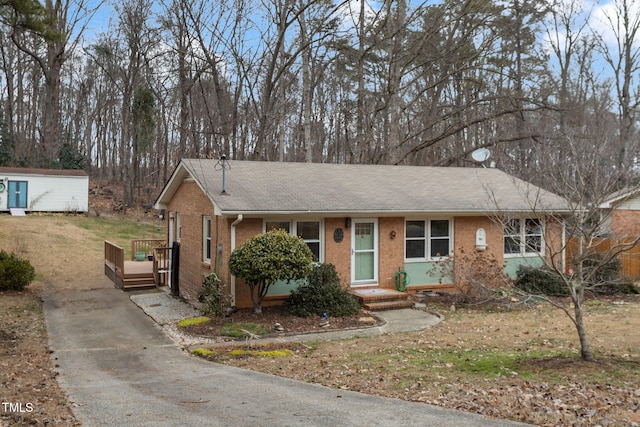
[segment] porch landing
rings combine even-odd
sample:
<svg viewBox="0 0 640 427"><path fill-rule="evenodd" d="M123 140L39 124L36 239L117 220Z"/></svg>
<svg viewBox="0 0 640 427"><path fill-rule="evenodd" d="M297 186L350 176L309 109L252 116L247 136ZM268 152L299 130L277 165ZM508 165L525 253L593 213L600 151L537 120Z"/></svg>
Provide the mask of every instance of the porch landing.
<svg viewBox="0 0 640 427"><path fill-rule="evenodd" d="M409 299L409 294L390 289L374 288L367 288L359 289L355 289L351 289L350 292L360 303L365 309L372 311L378 311L408 308L414 308L414 302Z"/></svg>

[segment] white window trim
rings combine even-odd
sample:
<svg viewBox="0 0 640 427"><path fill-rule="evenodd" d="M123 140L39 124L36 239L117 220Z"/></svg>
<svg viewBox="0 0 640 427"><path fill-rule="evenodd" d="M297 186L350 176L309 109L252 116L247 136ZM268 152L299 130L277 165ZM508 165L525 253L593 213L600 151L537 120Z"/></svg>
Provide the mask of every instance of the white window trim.
<svg viewBox="0 0 640 427"><path fill-rule="evenodd" d="M405 263L413 263L429 261L440 261L448 259L452 256L453 252L454 232L454 219L450 217L413 217L409 218L405 218L404 224L405 228L404 247L404 257ZM410 221L425 221L425 256L420 258L407 258L406 249L406 244L407 240L406 233L406 224ZM431 249L431 221L436 221L438 220L447 220L449 228L449 254L445 256L435 257L430 257ZM409 240L419 240L417 239L413 238Z"/></svg>
<svg viewBox="0 0 640 427"><path fill-rule="evenodd" d="M210 253L215 249L210 245L212 244L211 227L211 216L203 216L202 229L202 258L203 262L211 264L211 258L207 258L206 253L207 255L207 240L209 243L209 247ZM208 238L206 233L207 229L207 221L209 222L208 227Z"/></svg>
<svg viewBox="0 0 640 427"><path fill-rule="evenodd" d="M318 262L323 264L325 257L325 238L324 219L320 218L299 218L296 217L292 218L263 218L262 232L266 234L266 224L269 222L289 222L289 234L292 235L297 236L297 222L319 222L319 258Z"/></svg>
<svg viewBox="0 0 640 427"><path fill-rule="evenodd" d="M506 235L504 232L504 224L503 227L503 235L502 239L503 249L503 258L541 257L545 255L545 222L543 218L532 216L521 216L523 217L511 218L508 219L518 219L520 222L519 230L520 244L518 253L505 253L504 240ZM526 219L535 219L540 221L541 231L540 236L541 240L540 245L541 251L529 252L526 251L526 235L525 231L526 227Z"/></svg>
<svg viewBox="0 0 640 427"><path fill-rule="evenodd" d="M181 236L182 232L181 227L182 229L181 220L181 213L177 212L176 213L176 229L175 231L176 241L179 242L181 241Z"/></svg>

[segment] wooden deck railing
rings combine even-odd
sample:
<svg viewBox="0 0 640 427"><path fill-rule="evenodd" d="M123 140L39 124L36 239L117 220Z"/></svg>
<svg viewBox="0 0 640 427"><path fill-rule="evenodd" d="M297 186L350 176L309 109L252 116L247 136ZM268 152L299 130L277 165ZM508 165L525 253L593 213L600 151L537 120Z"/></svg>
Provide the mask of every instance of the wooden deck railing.
<svg viewBox="0 0 640 427"><path fill-rule="evenodd" d="M144 253L146 257L153 254L153 249L157 247L161 247L166 246L165 240L155 239L141 239L137 240L131 240L131 261L135 260L136 253Z"/></svg>
<svg viewBox="0 0 640 427"><path fill-rule="evenodd" d="M121 272L124 270L124 249L121 247L109 241L105 241L104 244L105 257L105 261L111 263L115 268Z"/></svg>
<svg viewBox="0 0 640 427"><path fill-rule="evenodd" d="M156 247L153 251L153 269L154 279L157 286L168 285L169 265L171 253L171 248L167 247Z"/></svg>

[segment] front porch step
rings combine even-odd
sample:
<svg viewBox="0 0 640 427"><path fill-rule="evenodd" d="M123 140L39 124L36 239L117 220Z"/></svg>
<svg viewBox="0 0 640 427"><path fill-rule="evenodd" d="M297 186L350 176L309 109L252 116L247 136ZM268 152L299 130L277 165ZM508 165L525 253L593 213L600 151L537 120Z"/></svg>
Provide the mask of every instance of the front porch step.
<svg viewBox="0 0 640 427"><path fill-rule="evenodd" d="M360 303L364 309L371 311L378 311L398 309L409 308L413 308L415 303L408 299L408 294L390 289L370 288L366 288L364 289L357 289L350 292Z"/></svg>
<svg viewBox="0 0 640 427"><path fill-rule="evenodd" d="M412 301L406 300L398 300L396 301L388 301L365 303L363 304L363 308L370 311L380 311L400 309L409 308L414 308L416 304Z"/></svg>

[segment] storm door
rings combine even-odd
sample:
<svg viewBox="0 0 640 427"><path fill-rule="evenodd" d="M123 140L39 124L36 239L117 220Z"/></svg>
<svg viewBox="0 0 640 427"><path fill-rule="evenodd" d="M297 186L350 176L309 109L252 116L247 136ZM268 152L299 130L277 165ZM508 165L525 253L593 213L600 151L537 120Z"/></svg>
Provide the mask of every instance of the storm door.
<svg viewBox="0 0 640 427"><path fill-rule="evenodd" d="M352 230L351 271L351 280L352 286L365 285L378 285L378 280L377 274L378 266L378 251L377 220L373 219L354 219L352 225Z"/></svg>

